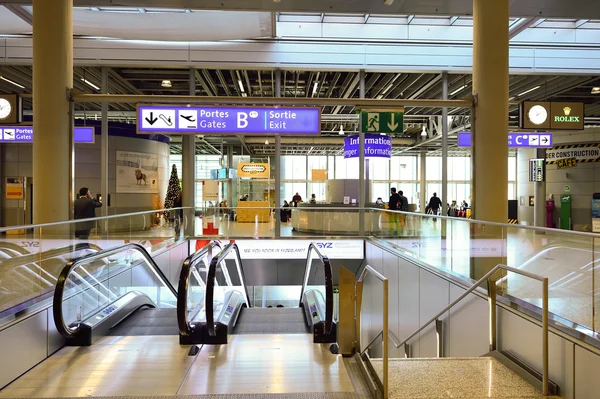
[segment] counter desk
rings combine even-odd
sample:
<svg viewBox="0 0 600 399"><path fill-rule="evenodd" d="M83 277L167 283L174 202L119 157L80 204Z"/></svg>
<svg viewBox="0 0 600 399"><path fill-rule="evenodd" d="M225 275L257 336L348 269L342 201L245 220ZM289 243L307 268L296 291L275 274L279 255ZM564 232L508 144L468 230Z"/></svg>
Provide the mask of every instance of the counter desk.
<svg viewBox="0 0 600 399"><path fill-rule="evenodd" d="M256 216L258 216L258 223L266 223L270 221L270 206L268 201L238 201L237 208L237 219L236 219L238 223L254 223L256 219Z"/></svg>
<svg viewBox="0 0 600 399"><path fill-rule="evenodd" d="M359 231L359 208L355 205L333 204L309 204L303 203L296 207L292 207L292 226L294 230L302 233L321 234L344 235L358 235ZM380 231L381 229L380 217L387 219L386 215L373 210L365 210L365 234ZM377 207L383 210L383 206L378 206L370 203L368 207L373 208ZM387 224L383 228L387 228Z"/></svg>

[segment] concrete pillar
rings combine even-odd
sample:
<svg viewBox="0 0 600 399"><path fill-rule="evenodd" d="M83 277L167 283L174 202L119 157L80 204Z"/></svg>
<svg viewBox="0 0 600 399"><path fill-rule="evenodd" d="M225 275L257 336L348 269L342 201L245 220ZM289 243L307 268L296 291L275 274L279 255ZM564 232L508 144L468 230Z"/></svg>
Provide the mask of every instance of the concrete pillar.
<svg viewBox="0 0 600 399"><path fill-rule="evenodd" d="M182 140L182 206L188 208L195 208L195 203L196 186L195 188L196 170L195 143L195 135L183 135ZM183 222L185 227L185 234L189 236L194 234L195 212L191 209L184 211L184 218ZM189 95L194 96L196 91L195 76L195 71L192 67L189 72Z"/></svg>
<svg viewBox="0 0 600 399"><path fill-rule="evenodd" d="M426 176L426 149L421 149L419 158L420 162L419 172L420 182L420 208L422 213L424 213L428 201L426 187L427 183Z"/></svg>
<svg viewBox="0 0 600 399"><path fill-rule="evenodd" d="M274 171L275 169L275 174L274 178L275 182L274 186L275 190L275 206L276 210L274 215L275 219L275 237L281 237L281 224L280 213L278 208L283 206L281 195L282 186L281 181L281 141L279 135L275 137L275 158L274 160L275 164ZM275 97L281 97L281 70L275 70Z"/></svg>
<svg viewBox="0 0 600 399"><path fill-rule="evenodd" d="M538 227L546 227L546 185L546 181L542 182L534 182L534 225ZM539 159L546 159L546 149L537 149L536 157Z"/></svg>
<svg viewBox="0 0 600 399"><path fill-rule="evenodd" d="M441 126L442 124L442 166L441 170L442 174L442 185L440 194L442 199L442 215L447 215L447 210L449 201L448 194L448 121L448 108L443 106L442 111ZM448 100L448 75L445 71L442 75L442 100ZM445 223L443 223L444 227Z"/></svg>
<svg viewBox="0 0 600 399"><path fill-rule="evenodd" d="M365 157L364 153L365 147L365 134L361 131L359 135L359 194L358 205L360 209L359 212L359 236L365 236L365 214L364 209L367 205L366 196L365 163ZM365 71L360 69L359 76L359 98L364 99L366 94L365 89Z"/></svg>
<svg viewBox="0 0 600 399"><path fill-rule="evenodd" d="M35 184L33 207L34 224L69 220L72 215L72 201L75 196L73 188L73 141L71 104L69 100L69 91L73 86L73 41L72 18L73 0L33 0L33 95L35 139L33 143L33 176Z"/></svg>
<svg viewBox="0 0 600 399"><path fill-rule="evenodd" d="M509 40L508 36L509 0L473 0L473 93L475 98L473 139L473 194L472 198L474 219L504 223L507 223L508 203L507 189L508 181L508 93L509 65Z"/></svg>
<svg viewBox="0 0 600 399"><path fill-rule="evenodd" d="M101 216L109 216L109 211L108 207L109 199L109 138L108 113L108 103L102 103L101 107L101 182L100 193L103 199L103 207L101 208ZM107 67L102 67L102 94L108 94L108 84L109 76ZM108 219L105 226L105 231L108 231Z"/></svg>

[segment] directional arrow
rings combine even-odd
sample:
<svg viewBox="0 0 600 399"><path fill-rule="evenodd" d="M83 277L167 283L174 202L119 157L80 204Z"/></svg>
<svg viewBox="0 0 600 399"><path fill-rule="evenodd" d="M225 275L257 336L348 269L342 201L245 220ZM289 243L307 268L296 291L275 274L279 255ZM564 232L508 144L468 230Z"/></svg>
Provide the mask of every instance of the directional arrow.
<svg viewBox="0 0 600 399"><path fill-rule="evenodd" d="M395 113L392 113L391 116L391 123L388 122L387 124L388 128L392 131L394 131L398 128L399 124L397 123L395 123Z"/></svg>
<svg viewBox="0 0 600 399"><path fill-rule="evenodd" d="M147 116L145 119L151 126L158 121L158 118L154 118L153 113L154 112L150 112L150 117L148 118Z"/></svg>
<svg viewBox="0 0 600 399"><path fill-rule="evenodd" d="M542 142L545 144L549 142L547 141L549 141L547 137L543 137L542 140Z"/></svg>

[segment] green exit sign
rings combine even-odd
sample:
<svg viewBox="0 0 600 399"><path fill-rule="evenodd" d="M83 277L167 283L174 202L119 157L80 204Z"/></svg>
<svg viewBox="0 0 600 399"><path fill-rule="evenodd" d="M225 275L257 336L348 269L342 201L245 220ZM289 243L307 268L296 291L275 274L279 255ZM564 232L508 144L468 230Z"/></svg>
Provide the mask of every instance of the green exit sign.
<svg viewBox="0 0 600 399"><path fill-rule="evenodd" d="M403 133L403 118L404 114L403 110L391 111L362 110L360 115L361 121L361 132L366 133L383 133L388 134Z"/></svg>

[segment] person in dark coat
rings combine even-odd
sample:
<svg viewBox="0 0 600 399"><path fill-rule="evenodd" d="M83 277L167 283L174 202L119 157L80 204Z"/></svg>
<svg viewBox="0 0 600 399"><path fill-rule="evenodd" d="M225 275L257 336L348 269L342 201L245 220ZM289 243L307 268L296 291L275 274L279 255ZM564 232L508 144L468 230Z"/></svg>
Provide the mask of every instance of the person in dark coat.
<svg viewBox="0 0 600 399"><path fill-rule="evenodd" d="M284 199L284 204L280 211L280 216L281 222L286 223L288 222L291 215L290 214L290 207L289 203L285 200Z"/></svg>
<svg viewBox="0 0 600 399"><path fill-rule="evenodd" d="M79 198L74 201L74 219L87 219L96 217L95 210L98 208L102 207L102 203L94 198L87 187L82 187L79 192ZM75 230L75 237L81 239L88 239L91 230L96 223L92 221L82 222L76 223Z"/></svg>

